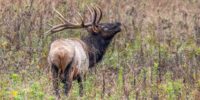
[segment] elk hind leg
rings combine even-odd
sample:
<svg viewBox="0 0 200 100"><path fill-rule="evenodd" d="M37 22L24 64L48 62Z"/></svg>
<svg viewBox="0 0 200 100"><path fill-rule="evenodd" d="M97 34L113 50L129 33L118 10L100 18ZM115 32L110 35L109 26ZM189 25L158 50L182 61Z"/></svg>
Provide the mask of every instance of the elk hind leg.
<svg viewBox="0 0 200 100"><path fill-rule="evenodd" d="M59 87L58 89L59 84L58 73L58 69L56 65L52 64L51 68L52 76L53 87L55 92L54 92L57 97L59 98L60 97L59 92Z"/></svg>
<svg viewBox="0 0 200 100"><path fill-rule="evenodd" d="M83 94L83 80L81 75L80 74L77 76L77 80L79 85L79 93L82 98Z"/></svg>
<svg viewBox="0 0 200 100"><path fill-rule="evenodd" d="M64 91L67 96L72 86L72 80L69 80L67 78L64 84Z"/></svg>

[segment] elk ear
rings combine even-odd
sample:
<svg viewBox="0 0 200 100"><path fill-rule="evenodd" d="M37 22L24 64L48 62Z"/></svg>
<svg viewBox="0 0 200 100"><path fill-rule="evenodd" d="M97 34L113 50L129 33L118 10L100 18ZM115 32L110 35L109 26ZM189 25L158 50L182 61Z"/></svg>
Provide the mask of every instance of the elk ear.
<svg viewBox="0 0 200 100"><path fill-rule="evenodd" d="M100 31L98 27L99 26L91 26L87 28L87 31L90 33L97 35Z"/></svg>
<svg viewBox="0 0 200 100"><path fill-rule="evenodd" d="M99 33L100 31L98 27L99 26L92 26L92 31L95 33Z"/></svg>

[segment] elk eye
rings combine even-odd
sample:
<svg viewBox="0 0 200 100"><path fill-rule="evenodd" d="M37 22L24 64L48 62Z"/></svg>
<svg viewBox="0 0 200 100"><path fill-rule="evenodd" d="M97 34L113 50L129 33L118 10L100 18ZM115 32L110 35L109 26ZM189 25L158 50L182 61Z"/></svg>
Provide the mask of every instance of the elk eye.
<svg viewBox="0 0 200 100"><path fill-rule="evenodd" d="M102 28L104 28L104 26L99 26Z"/></svg>
<svg viewBox="0 0 200 100"><path fill-rule="evenodd" d="M106 26L104 29L104 31L108 31L109 30Z"/></svg>

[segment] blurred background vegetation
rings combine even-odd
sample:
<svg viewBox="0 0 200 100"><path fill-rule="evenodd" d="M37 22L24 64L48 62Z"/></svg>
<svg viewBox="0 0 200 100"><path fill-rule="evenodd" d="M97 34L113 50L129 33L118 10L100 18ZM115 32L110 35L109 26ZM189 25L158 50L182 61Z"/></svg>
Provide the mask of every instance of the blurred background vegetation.
<svg viewBox="0 0 200 100"><path fill-rule="evenodd" d="M62 99L77 99L92 100L96 99L125 100L142 100L151 99L155 100L162 99L172 100L177 99L198 100L200 97L200 15L200 0L0 0L0 86L0 99L5 100L54 100L54 98L50 74L48 70L47 57L50 44L53 40L61 38L79 37L88 33L83 29L71 30L66 30L55 34L43 35L51 26L60 23L52 9L54 7L66 16L67 19L73 20L74 17L77 16L76 11L80 11L82 14L86 13L87 5L97 5L101 7L103 11L103 18L102 22L109 22L120 21L123 25L122 30L114 39L102 61L93 69L87 74L87 79L84 83L84 96L79 98L78 89L78 84L74 80L73 87L68 98L62 93Z"/></svg>

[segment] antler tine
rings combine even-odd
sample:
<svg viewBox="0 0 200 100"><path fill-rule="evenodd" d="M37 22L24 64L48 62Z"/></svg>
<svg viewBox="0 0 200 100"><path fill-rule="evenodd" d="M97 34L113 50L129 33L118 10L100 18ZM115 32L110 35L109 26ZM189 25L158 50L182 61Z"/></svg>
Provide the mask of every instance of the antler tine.
<svg viewBox="0 0 200 100"><path fill-rule="evenodd" d="M93 12L92 11L87 4L87 7L91 15L92 16L93 16ZM89 19L90 19L90 18L89 17ZM91 23L90 22L90 24L91 24Z"/></svg>
<svg viewBox="0 0 200 100"><path fill-rule="evenodd" d="M67 27L63 27L67 25L65 24L60 24L55 26L54 26L46 32L44 33L46 34L50 32L53 33L60 31L65 29Z"/></svg>
<svg viewBox="0 0 200 100"><path fill-rule="evenodd" d="M90 24L95 25L96 18L97 14L93 6L91 10L88 6L87 6L92 17L92 19L91 17L92 21L86 25L92 25Z"/></svg>
<svg viewBox="0 0 200 100"><path fill-rule="evenodd" d="M92 9L94 13L95 14L91 17L93 17L92 24L95 25L96 25L95 21L96 22L97 13L94 7L92 7Z"/></svg>
<svg viewBox="0 0 200 100"><path fill-rule="evenodd" d="M58 11L54 8L52 9L59 15L59 19L66 24L73 26L76 26L80 24L78 23L74 24L76 23L72 23L65 19L63 15ZM80 17L81 21L83 21L82 19L83 19L78 11L77 12ZM74 21L79 22L77 20ZM80 23L82 24L83 22Z"/></svg>
<svg viewBox="0 0 200 100"><path fill-rule="evenodd" d="M78 14L81 21L81 24L79 25L84 26L84 20L81 14L79 14L81 13L77 11Z"/></svg>
<svg viewBox="0 0 200 100"><path fill-rule="evenodd" d="M67 22L67 21L62 14L53 7L53 10L57 13L59 17L58 17L61 21L66 22Z"/></svg>
<svg viewBox="0 0 200 100"><path fill-rule="evenodd" d="M99 13L99 16L96 22L96 24L98 24L102 18L102 11L98 6L94 8L98 9Z"/></svg>

